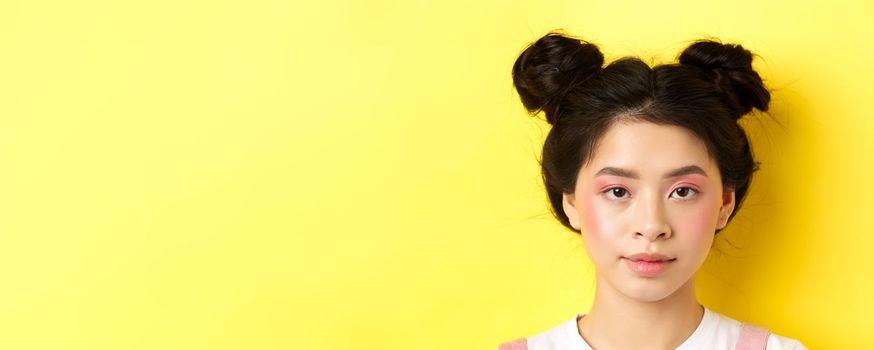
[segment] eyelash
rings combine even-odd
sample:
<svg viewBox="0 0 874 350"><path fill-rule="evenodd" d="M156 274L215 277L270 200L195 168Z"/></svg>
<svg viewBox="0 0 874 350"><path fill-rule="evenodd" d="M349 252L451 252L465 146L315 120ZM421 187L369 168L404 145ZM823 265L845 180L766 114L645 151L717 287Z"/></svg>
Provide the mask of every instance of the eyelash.
<svg viewBox="0 0 874 350"><path fill-rule="evenodd" d="M679 187L670 193L674 194L673 193L677 190L682 189L686 189L692 191L692 194L688 195L684 198L679 198L679 200L684 201L689 200L700 192L692 187L685 186L683 187ZM625 189L621 187L612 187L602 192L605 196L607 196L612 192L617 189L620 189L626 192L630 192ZM608 199L613 200L620 200L624 198L612 199L608 197Z"/></svg>

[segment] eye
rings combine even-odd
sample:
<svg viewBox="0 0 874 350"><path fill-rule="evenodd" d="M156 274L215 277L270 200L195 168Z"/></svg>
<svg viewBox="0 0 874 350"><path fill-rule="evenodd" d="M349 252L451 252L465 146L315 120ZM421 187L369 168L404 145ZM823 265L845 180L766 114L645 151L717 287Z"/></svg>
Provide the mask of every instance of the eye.
<svg viewBox="0 0 874 350"><path fill-rule="evenodd" d="M698 192L698 191L692 188L688 187L681 187L676 189L673 193L675 193L679 195L678 199L683 200L687 200L695 196Z"/></svg>
<svg viewBox="0 0 874 350"><path fill-rule="evenodd" d="M609 199L614 200L622 199L624 194L628 194L628 191L623 188L619 187L613 187L603 192ZM613 197L610 196L612 195Z"/></svg>

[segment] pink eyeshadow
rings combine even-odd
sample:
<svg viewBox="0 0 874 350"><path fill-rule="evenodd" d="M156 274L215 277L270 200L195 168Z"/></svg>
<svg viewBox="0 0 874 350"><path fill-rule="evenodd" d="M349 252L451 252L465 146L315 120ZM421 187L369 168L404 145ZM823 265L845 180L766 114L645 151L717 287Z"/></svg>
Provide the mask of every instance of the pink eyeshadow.
<svg viewBox="0 0 874 350"><path fill-rule="evenodd" d="M622 181L618 180L615 178L606 178L600 177L594 181L595 190L599 190L603 188L605 188L612 185L623 185Z"/></svg>

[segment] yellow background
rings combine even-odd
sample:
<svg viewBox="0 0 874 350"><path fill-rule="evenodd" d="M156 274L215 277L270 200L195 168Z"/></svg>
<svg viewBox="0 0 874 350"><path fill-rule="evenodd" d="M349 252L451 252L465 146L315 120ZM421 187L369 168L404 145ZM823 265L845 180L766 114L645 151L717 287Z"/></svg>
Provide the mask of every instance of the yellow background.
<svg viewBox="0 0 874 350"><path fill-rule="evenodd" d="M771 114L783 127L758 114L745 119L763 168L741 213L718 240L697 281L701 301L714 310L800 340L812 349L873 349L874 235L869 223L874 195L874 118L872 112L874 5L869 1L831 1L820 4L789 1L611 1L519 2L423 1L295 2L273 1L6 1L0 2L0 308L0 349L492 349L500 342L542 331L588 309L592 295L592 270L579 239L549 216L536 161L548 125L526 115L511 83L510 67L525 45L557 27L599 44L609 59L636 54L653 63L669 62L692 40L709 36L740 43L760 56L753 64L774 91Z"/></svg>

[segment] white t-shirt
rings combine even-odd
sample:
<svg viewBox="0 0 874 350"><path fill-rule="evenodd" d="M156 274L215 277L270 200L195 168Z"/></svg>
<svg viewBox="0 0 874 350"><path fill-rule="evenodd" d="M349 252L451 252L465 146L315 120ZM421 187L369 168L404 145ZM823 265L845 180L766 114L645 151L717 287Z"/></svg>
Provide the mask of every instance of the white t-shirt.
<svg viewBox="0 0 874 350"><path fill-rule="evenodd" d="M691 335L676 350L695 350L699 349L718 350L734 350L740 331L740 322L704 307L704 313L702 321ZM578 331L577 320L584 315L577 314L574 318L564 322L544 332L528 337L527 342L528 350L592 350ZM767 343L767 350L808 350L805 346L797 340L770 333Z"/></svg>

